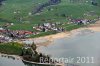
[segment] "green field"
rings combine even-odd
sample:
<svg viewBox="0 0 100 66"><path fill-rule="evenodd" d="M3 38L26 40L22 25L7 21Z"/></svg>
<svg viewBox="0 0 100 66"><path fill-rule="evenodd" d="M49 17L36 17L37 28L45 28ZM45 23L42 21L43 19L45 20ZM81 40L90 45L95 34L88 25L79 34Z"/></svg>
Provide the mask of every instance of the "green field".
<svg viewBox="0 0 100 66"><path fill-rule="evenodd" d="M47 22L68 22L68 19L67 21L66 17L63 16L63 14L67 16L71 16L72 18L76 18L80 19L80 18L84 19L82 18L86 19L84 18L90 19L94 19L98 17L99 15L100 17L100 6L98 5L99 6L95 6L91 5L91 1L90 3L91 0L88 0L88 1L87 4L85 1L87 1L87 0L85 0L84 1L83 3L79 3L75 2L76 3L70 3L69 0L61 0L63 1L59 4L51 6L45 7L39 15L29 15L30 12L35 11L36 7L38 7L40 3L41 4L42 4L48 1L49 0L7 0L3 3L5 4L1 6L0 9L0 25L2 25L8 22L13 22L14 24L14 26L9 27L10 29L17 30L33 30L32 28L35 24ZM95 14L92 16L87 16L83 14L87 13L86 14L92 11L93 11ZM98 0L97 0L98 4L100 4L100 1ZM13 12L20 12L16 14L16 13ZM53 10L48 10L48 9L52 9ZM22 18L20 21L19 18ZM44 19L45 21L42 20ZM49 19L51 20L48 20Z"/></svg>
<svg viewBox="0 0 100 66"><path fill-rule="evenodd" d="M21 55L22 51L22 47L23 47L21 44L17 43L0 43L0 52L6 54L19 55Z"/></svg>

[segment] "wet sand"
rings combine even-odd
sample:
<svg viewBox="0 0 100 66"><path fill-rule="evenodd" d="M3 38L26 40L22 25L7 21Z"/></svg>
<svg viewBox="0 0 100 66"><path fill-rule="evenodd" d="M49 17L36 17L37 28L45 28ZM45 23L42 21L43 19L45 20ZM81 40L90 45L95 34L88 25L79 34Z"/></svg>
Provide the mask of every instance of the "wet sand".
<svg viewBox="0 0 100 66"><path fill-rule="evenodd" d="M37 38L34 38L34 42L38 45L46 46L50 44L50 42L51 42L56 39L67 38L65 37L70 38L72 36L77 34L81 31L85 30L89 30L93 32L100 32L100 20L98 21L94 24L89 25L86 27L79 28L68 32L66 31L67 32L63 32L56 34L46 36ZM31 38L31 40L32 40L32 39Z"/></svg>
<svg viewBox="0 0 100 66"><path fill-rule="evenodd" d="M54 40L64 38L69 38L80 33L82 31L89 30L87 31L96 32L100 32L100 20L98 21L94 24L91 24L85 27L80 28L72 30L73 31L68 31L55 34L41 37L36 38L24 39L27 41L31 43L32 43L33 40L34 42L37 46L47 46Z"/></svg>

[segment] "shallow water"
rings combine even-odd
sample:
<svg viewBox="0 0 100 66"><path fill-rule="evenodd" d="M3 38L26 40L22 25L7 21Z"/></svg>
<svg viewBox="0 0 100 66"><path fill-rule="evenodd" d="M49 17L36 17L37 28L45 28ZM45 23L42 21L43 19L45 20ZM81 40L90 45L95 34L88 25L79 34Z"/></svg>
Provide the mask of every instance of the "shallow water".
<svg viewBox="0 0 100 66"><path fill-rule="evenodd" d="M3 55L0 55L0 66L51 66L49 65L45 65L33 64L27 63L22 61L22 60L15 57L11 57L10 55L10 57L6 55L7 56Z"/></svg>
<svg viewBox="0 0 100 66"><path fill-rule="evenodd" d="M67 66L73 66L73 63L77 66L77 65L82 66L100 66L100 38L99 40L100 36L100 32L93 32L86 30L85 31L81 31L77 34L72 36L73 37L68 38L58 39L56 40L46 47L42 46L38 48L40 52L47 54L48 54L52 57L57 58L70 58L68 57L74 58L74 62L71 63L67 62L69 63L64 65ZM0 66L43 66L41 65L37 65L24 63L19 59L14 58L16 59L14 59L6 57L1 57L0 55ZM81 63L76 63L77 59L78 61L77 57L81 57L79 58L85 57L85 62L87 62L86 56L87 57L88 57L90 61L91 62L92 62L91 57L93 57L93 59L94 63L85 63L79 62Z"/></svg>
<svg viewBox="0 0 100 66"><path fill-rule="evenodd" d="M73 60L75 61L71 62L71 64L73 63L80 66L100 66L99 61L100 63L100 38L99 40L100 36L100 32L96 32L86 31L87 32L81 31L80 33L70 38L66 38L55 40L55 41L51 43L52 44L46 47L42 46L43 47L39 47L40 52L45 52L43 53L51 55L53 58L58 58L58 59L63 57L64 58L68 58L70 57L75 59ZM80 60L76 57L80 57L81 59L80 63L77 63L78 60ZM88 59L87 61L87 57L89 58L90 62L90 63L87 63ZM85 63L83 63L84 59L81 58L85 57ZM93 63L91 63L92 59L93 61ZM65 62L65 66L67 65ZM73 65L69 65L67 66L71 66ZM93 59L90 58L93 57ZM68 63L70 63L69 61Z"/></svg>
<svg viewBox="0 0 100 66"><path fill-rule="evenodd" d="M22 61L19 59L8 58L6 55L6 57L2 57L0 54L0 66L25 66L23 62L22 64Z"/></svg>

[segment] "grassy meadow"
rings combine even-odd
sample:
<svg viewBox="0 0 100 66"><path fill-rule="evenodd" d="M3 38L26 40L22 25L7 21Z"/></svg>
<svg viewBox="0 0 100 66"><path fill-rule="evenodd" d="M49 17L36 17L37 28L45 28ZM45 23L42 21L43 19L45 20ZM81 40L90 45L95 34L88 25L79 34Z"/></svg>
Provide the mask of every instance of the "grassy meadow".
<svg viewBox="0 0 100 66"><path fill-rule="evenodd" d="M8 22L14 23L14 25L10 27L9 28L13 30L30 30L35 31L31 28L36 24L47 22L68 22L68 18L67 20L66 17L62 16L64 15L69 16L76 19L94 19L98 17L99 15L100 17L100 6L95 6L91 5L91 0L84 0L84 2L80 3L82 2L78 3L80 2L70 3L70 1L68 0L61 0L61 3L59 4L46 7L42 10L42 12L37 15L35 14L31 14L38 6L48 1L49 0L6 0L0 8L0 25L4 25L6 23L10 23ZM87 14L92 11L93 11L95 14L92 16L87 16L83 14ZM98 0L99 1L97 1L99 5L100 3L100 1ZM73 27L71 28L70 26L71 30ZM50 9L52 10L49 10Z"/></svg>

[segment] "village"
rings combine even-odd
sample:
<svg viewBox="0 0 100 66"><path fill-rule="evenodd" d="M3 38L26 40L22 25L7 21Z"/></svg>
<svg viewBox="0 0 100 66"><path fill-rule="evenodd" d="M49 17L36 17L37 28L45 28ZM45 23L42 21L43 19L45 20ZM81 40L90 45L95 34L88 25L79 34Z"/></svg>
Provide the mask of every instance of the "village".
<svg viewBox="0 0 100 66"><path fill-rule="evenodd" d="M84 13L84 16L90 16L88 17L93 16L97 16L96 19L91 19L81 18L77 18L77 19L70 17L72 16L67 16L67 15L63 13L64 14L61 14L63 18L67 21L65 22L60 22L62 21L56 22L51 22L47 21L45 22L45 19L41 21L44 21L43 23L35 24L36 25L30 28L33 30L28 30L20 29L22 30L18 29L15 30L8 28L15 25L17 25L13 22L7 22L2 25L0 25L0 43L5 42L10 42L22 39L30 38L31 36L40 35L39 37L41 36L40 34L48 32L52 34L51 32L55 33L54 34L67 31L66 29L66 25L69 30L68 26L69 27L71 25L78 25L76 26L84 25L84 26L89 24L94 23L98 20L100 19L100 17L97 15L96 15L94 11L92 11L88 13ZM56 5L62 2L61 0L50 0L42 4L35 8L35 11L33 11L30 13L28 14L33 15L39 13L41 13L43 9L47 7L52 5ZM94 0L91 0L91 4L95 6L97 6L98 3ZM18 16L17 17L18 19L16 20L21 21L22 17ZM75 1L73 0L67 0L71 3L74 3ZM18 14L20 13L19 9L16 13L14 10L14 14ZM83 2L85 1L83 0L80 2L80 0L78 0L75 2L79 1L80 3ZM3 3L1 2L6 0L4 0L0 0L1 5ZM49 9L48 10L48 11L52 9L51 8ZM50 19L51 20L54 18ZM72 26L71 28L73 28ZM33 36L32 38L34 38ZM58 14L59 16L59 13Z"/></svg>
<svg viewBox="0 0 100 66"><path fill-rule="evenodd" d="M88 58L87 56L94 56L97 58L99 52L98 49L100 48L99 45L100 41L96 38L98 38L100 34L100 1L98 0L0 0L0 66L46 66L87 66L89 65L84 65L86 60L86 62L89 61L92 63L91 60L93 61L95 59L92 57L91 59L90 57ZM74 64L73 58L78 57L79 57L80 57L80 64L75 63ZM67 62L61 61L63 57L66 58L66 61L73 61L73 62ZM52 59L53 57L57 58L58 56L59 58L62 57L60 60L60 61L56 59ZM89 48L89 47L93 47L94 48ZM97 65L93 65L93 66L97 66L98 64ZM79 56L83 56L82 58ZM22 65L19 64L22 63ZM69 59L72 58L71 60ZM14 64L13 62L14 60Z"/></svg>
<svg viewBox="0 0 100 66"><path fill-rule="evenodd" d="M89 24L94 23L99 19L100 19L100 18L92 20L83 19L85 20L78 19L74 20L76 19L72 19L68 17L70 22L65 23L59 22L53 23L49 23L49 22L41 24L37 24L36 26L33 26L33 30L34 30L36 31L22 30L14 30L8 29L8 27L14 25L14 23L6 23L5 25L1 26L0 27L0 43L5 42L10 42L22 39L25 39L30 38L30 35L39 35L39 34L51 31L54 31L56 33L64 32L68 30L64 29L66 28L62 26L64 25L71 24L80 25L84 25L84 26Z"/></svg>

